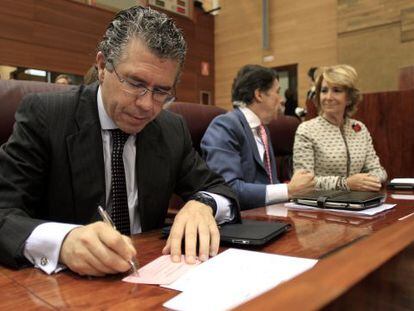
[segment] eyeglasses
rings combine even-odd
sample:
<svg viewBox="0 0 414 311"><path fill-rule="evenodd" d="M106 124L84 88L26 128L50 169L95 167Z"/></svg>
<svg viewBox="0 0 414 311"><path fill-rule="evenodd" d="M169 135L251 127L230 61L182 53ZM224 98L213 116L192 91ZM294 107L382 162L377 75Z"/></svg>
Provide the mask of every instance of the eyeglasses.
<svg viewBox="0 0 414 311"><path fill-rule="evenodd" d="M119 81L122 83L123 87L122 89L129 94L134 96L138 98L142 97L149 92L152 94L152 99L156 102L163 105L167 105L175 100L175 96L165 91L158 89L151 89L145 86L143 83L130 81L125 78L121 77L117 72L112 62L109 62Z"/></svg>

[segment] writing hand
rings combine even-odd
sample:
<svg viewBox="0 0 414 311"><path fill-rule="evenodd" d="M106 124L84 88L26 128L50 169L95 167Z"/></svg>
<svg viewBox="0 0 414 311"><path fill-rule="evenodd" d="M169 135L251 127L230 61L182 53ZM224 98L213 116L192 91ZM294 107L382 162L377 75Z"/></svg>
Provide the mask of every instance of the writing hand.
<svg viewBox="0 0 414 311"><path fill-rule="evenodd" d="M162 252L164 255L170 253L173 262L179 262L181 259L181 248L183 237L185 240L185 247L186 263L195 263L197 252L196 247L197 243L197 239L199 239L199 258L202 262L208 260L209 256L215 256L218 252L220 241L220 236L216 222L213 216L211 207L197 201L191 200L185 204L176 216L165 247Z"/></svg>
<svg viewBox="0 0 414 311"><path fill-rule="evenodd" d="M136 251L129 237L121 235L119 232L102 222L96 222L82 227L78 227L70 231L66 237L63 243L60 251L59 262L65 265L71 270L81 275L102 276L106 274L114 274L128 271L130 268L129 260L136 255Z"/></svg>

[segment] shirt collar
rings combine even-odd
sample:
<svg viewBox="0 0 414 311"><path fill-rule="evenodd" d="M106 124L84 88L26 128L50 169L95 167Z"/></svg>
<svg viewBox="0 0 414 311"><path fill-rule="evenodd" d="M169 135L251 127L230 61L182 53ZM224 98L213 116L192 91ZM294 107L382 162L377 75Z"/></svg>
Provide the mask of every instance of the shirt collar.
<svg viewBox="0 0 414 311"><path fill-rule="evenodd" d="M98 110L100 122L102 130L106 130L117 129L118 127L114 122L108 115L103 104L103 101L101 92L101 88L99 85L97 95Z"/></svg>
<svg viewBox="0 0 414 311"><path fill-rule="evenodd" d="M251 129L254 129L261 125L261 122L259 118L247 105L246 107L239 107L240 111L242 112L246 119Z"/></svg>

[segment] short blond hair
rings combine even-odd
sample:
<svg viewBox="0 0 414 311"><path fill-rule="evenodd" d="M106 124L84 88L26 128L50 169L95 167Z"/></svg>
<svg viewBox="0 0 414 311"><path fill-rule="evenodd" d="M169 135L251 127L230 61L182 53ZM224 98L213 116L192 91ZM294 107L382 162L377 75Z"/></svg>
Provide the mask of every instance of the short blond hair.
<svg viewBox="0 0 414 311"><path fill-rule="evenodd" d="M356 70L352 66L341 64L327 67L323 67L320 74L317 78L316 89L315 104L318 110L318 113L321 114L320 93L323 80L332 85L340 86L345 88L348 98L349 103L347 104L344 115L350 117L356 112L358 104L362 101L362 96L359 90L356 86L358 80L358 76Z"/></svg>

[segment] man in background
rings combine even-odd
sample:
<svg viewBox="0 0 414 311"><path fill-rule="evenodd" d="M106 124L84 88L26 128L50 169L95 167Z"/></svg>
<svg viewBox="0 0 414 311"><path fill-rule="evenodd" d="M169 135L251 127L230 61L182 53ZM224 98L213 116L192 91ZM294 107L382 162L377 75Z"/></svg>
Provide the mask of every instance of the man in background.
<svg viewBox="0 0 414 311"><path fill-rule="evenodd" d="M174 91L185 59L186 43L181 32L169 17L150 8L132 7L118 13L108 27L98 47L96 58L98 81L90 85L74 88L66 92L28 95L23 101L16 114L16 121L11 139L0 148L0 262L11 267L22 267L30 263L48 273L57 272L65 266L79 274L98 276L128 271L129 263L137 253L128 235L163 227L171 194L175 191L187 202L177 214L163 253L170 253L173 261L178 262L185 251L187 263L194 263L196 255L203 261L218 253L219 234L216 222L220 223L239 219L236 197L220 176L210 171L192 147L191 138L182 118L163 110L163 106L174 100ZM118 231L100 221L97 206L103 206L113 218ZM185 250L180 249L185 238Z"/></svg>
<svg viewBox="0 0 414 311"><path fill-rule="evenodd" d="M249 209L287 200L293 195L308 191L314 188L314 175L305 171L299 171L294 174L289 184L282 184L277 180L276 162L267 125L281 113L281 97L279 93L280 89L277 73L272 69L256 65L246 65L240 69L233 83L232 90L232 99L234 110L223 115L216 117L209 126L201 142L201 148L209 168L222 175L238 195L241 209Z"/></svg>
<svg viewBox="0 0 414 311"><path fill-rule="evenodd" d="M72 82L69 76L65 74L61 74L57 76L55 80L55 83L60 84L68 85L72 84Z"/></svg>

